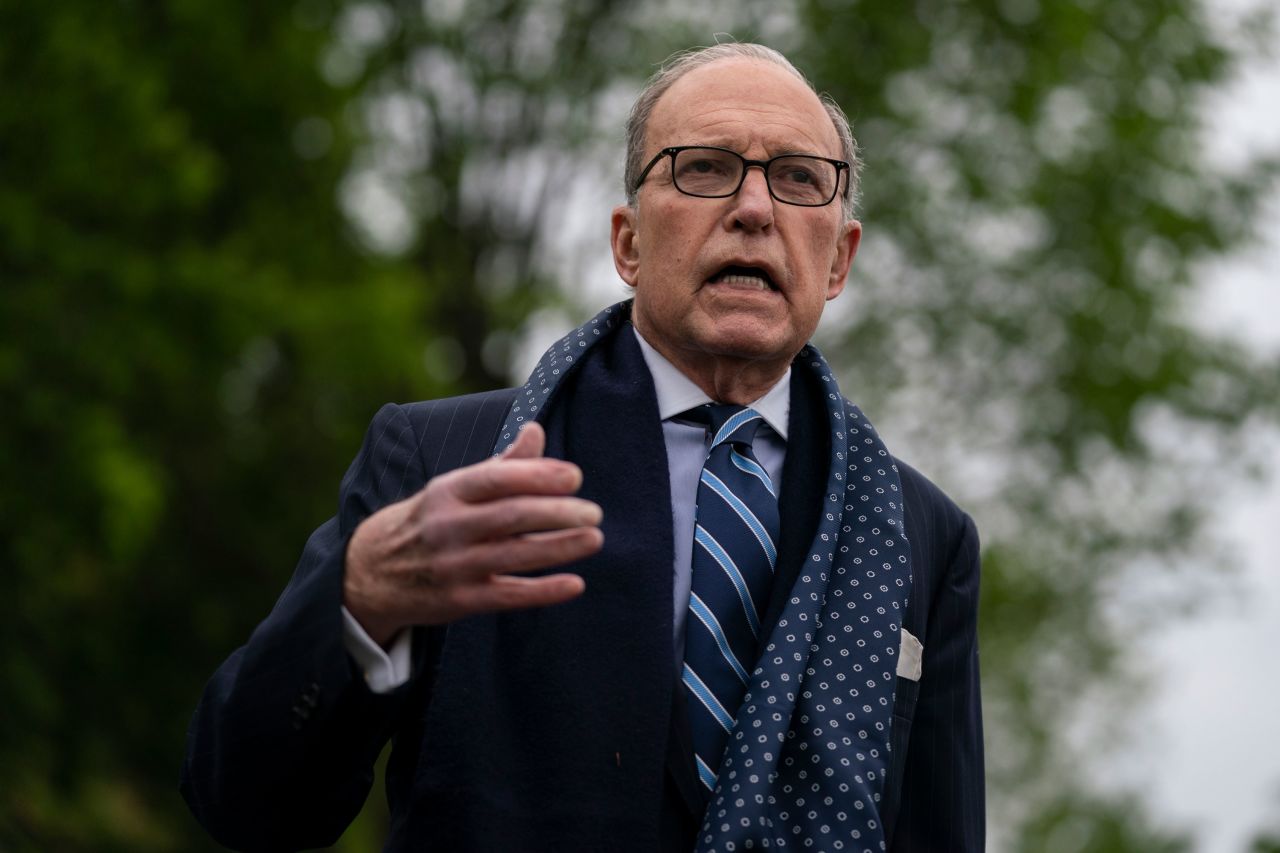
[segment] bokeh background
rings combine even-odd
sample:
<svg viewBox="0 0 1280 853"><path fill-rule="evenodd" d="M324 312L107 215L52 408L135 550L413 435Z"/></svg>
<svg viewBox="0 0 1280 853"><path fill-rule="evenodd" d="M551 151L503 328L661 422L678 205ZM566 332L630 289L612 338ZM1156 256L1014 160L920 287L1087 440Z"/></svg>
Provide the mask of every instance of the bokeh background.
<svg viewBox="0 0 1280 853"><path fill-rule="evenodd" d="M831 307L818 337L848 393L874 418L896 452L929 474L976 516L985 541L981 629L992 851L1280 851L1280 724L1275 651L1277 501L1264 482L1280 450L1280 249L1280 76L1255 73L1278 65L1275 7L1243 0L918 0L908 4L805 0L626 3L607 0L302 0L273 4L172 0L0 0L0 789L0 851L210 851L175 790L186 723L205 679L273 604L309 532L333 511L338 481L378 405L513 384L554 336L625 294L607 259L607 210L621 198L621 122L642 80L671 50L731 37L780 47L849 111L865 155L864 243L845 296ZM386 812L378 791L335 850L378 850Z"/></svg>

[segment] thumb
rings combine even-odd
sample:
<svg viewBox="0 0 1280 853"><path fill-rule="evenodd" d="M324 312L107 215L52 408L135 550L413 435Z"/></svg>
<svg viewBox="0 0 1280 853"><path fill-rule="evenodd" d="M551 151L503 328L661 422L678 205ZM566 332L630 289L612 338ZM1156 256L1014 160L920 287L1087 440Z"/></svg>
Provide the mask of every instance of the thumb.
<svg viewBox="0 0 1280 853"><path fill-rule="evenodd" d="M545 447L545 433L541 425L536 422L530 422L521 429L515 441L501 454L502 458L516 459L542 457Z"/></svg>

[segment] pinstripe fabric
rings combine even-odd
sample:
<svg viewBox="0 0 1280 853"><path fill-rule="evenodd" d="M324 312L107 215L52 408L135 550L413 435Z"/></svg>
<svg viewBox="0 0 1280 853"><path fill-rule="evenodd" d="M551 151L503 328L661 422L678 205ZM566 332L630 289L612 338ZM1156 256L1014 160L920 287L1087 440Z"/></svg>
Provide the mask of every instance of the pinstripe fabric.
<svg viewBox="0 0 1280 853"><path fill-rule="evenodd" d="M754 668L761 627L759 617L768 600L777 559L778 509L775 488L752 454L751 442L763 418L752 409L730 405L707 405L692 411L685 416L708 424L712 441L698 487L689 615L682 683L688 694L694 748L699 779L708 795L714 790L724 748L748 682L748 671Z"/></svg>
<svg viewBox="0 0 1280 853"><path fill-rule="evenodd" d="M913 587L906 628L925 642L924 672L919 682L900 678L893 722L893 767L882 810L892 841L889 849L894 853L926 853L933 850L978 851L984 849L985 829L984 763L975 618L979 585L979 538L972 520L919 472L899 461L907 516L913 523L912 564L931 567L928 575Z"/></svg>

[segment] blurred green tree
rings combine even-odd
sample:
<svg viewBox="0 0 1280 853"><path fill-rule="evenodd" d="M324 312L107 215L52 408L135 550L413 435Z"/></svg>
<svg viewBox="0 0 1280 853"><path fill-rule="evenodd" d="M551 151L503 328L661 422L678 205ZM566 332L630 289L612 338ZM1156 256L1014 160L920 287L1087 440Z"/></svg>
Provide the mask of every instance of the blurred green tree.
<svg viewBox="0 0 1280 853"><path fill-rule="evenodd" d="M1130 626L1202 591L1206 498L1248 468L1245 424L1274 417L1275 381L1243 348L1194 328L1185 309L1199 263L1243 243L1272 164L1254 163L1232 174L1206 159L1198 100L1228 73L1241 47L1211 28L1197 0L1131 5L923 0L913 6L746 2L723 8L560 0L397 3L306 0L281 8L172 1L148 5L70 1L42 9L0 4L0 460L0 552L11 588L0 613L4 699L0 848L20 850L186 850L207 847L174 791L184 727L203 679L271 605L308 531L331 511L335 485L377 404L505 384L526 322L543 305L577 317L600 307L583 303L580 258L605 254L604 225L574 212L586 192L619 174L621 116L654 60L724 29L783 48L851 112L869 164L862 215L868 231L850 288L825 325L820 341L895 448L976 512L986 542L982 636L993 808L1009 850L1179 850L1187 839L1094 798L1081 745L1067 736L1087 709L1129 694L1116 607ZM375 850L380 834L375 802L342 847ZM1115 597L1139 577L1168 595Z"/></svg>
<svg viewBox="0 0 1280 853"><path fill-rule="evenodd" d="M1132 638L1206 599L1221 581L1224 546L1205 527L1216 502L1259 462L1248 440L1264 422L1275 428L1278 367L1230 336L1211 333L1192 316L1205 261L1249 241L1257 203L1276 176L1276 157L1228 167L1209 156L1203 105L1249 49L1247 35L1274 31L1274 21L1260 17L1232 33L1196 0L1130 5L1003 0L957 4L922 0L909 11L803 3L801 15L812 38L796 41L797 58L854 112L868 164L864 210L867 232L844 312L822 337L898 452L937 478L977 517L985 543L981 635L992 815L1013 850L1180 850L1173 826L1143 833L1143 810L1106 804L1120 782L1100 788L1091 775L1137 779L1104 758L1130 728L1144 675Z"/></svg>
<svg viewBox="0 0 1280 853"><path fill-rule="evenodd" d="M178 2L150 4L71 2L56 5L0 3L0 445L4 472L0 500L0 556L7 586L0 612L4 727L0 735L0 848L7 850L196 849L200 837L174 789L185 723L206 672L245 636L275 595L308 529L332 510L334 486L370 415L381 401L454 390L422 368L425 346L438 322L422 278L405 263L372 256L355 242L335 199L352 147L342 112L355 90L322 79L317 60L330 39L326 9Z"/></svg>

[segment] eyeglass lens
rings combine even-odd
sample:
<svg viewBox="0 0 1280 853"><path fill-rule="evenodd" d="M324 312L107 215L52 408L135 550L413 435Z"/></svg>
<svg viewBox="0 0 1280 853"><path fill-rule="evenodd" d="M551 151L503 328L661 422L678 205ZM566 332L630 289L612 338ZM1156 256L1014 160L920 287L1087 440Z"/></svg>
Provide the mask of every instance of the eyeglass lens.
<svg viewBox="0 0 1280 853"><path fill-rule="evenodd" d="M673 177L678 190L691 195L707 197L727 196L736 191L742 179L744 164L742 158L732 152L710 148L688 148L674 154ZM766 171L767 182L774 196L783 201L803 205L824 205L834 197L839 172L833 164L804 154L777 158L770 162Z"/></svg>

